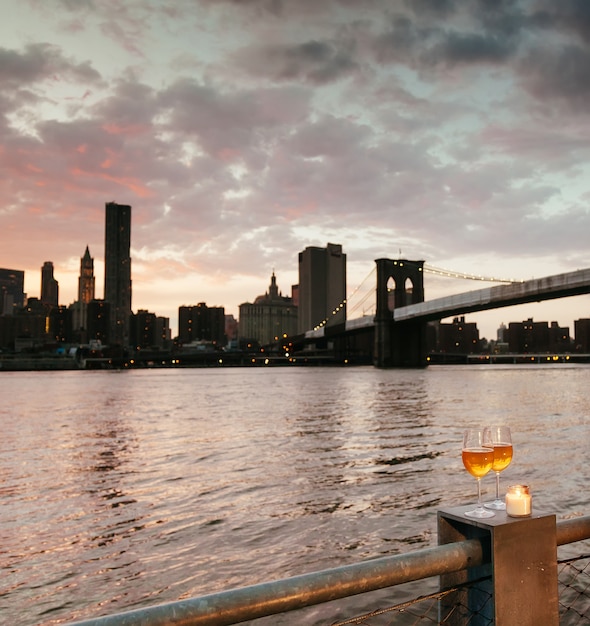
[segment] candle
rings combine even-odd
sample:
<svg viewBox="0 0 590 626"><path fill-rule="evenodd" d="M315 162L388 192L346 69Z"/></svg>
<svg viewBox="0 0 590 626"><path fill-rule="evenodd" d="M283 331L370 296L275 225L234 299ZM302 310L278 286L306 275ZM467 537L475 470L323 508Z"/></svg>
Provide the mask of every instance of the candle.
<svg viewBox="0 0 590 626"><path fill-rule="evenodd" d="M525 485L515 485L509 487L505 498L507 516L518 517L530 516L532 512L532 498L530 492L529 487Z"/></svg>

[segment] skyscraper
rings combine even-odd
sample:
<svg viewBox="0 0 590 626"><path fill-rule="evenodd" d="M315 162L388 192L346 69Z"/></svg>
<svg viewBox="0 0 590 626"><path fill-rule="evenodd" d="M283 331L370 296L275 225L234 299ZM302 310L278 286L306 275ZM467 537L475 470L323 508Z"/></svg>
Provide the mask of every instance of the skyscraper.
<svg viewBox="0 0 590 626"><path fill-rule="evenodd" d="M104 300L110 304L109 337L109 343L128 346L129 342L129 320L131 313L131 295L132 291L131 276L130 242L131 236L131 205L120 205L114 202L110 202L105 205L105 275Z"/></svg>
<svg viewBox="0 0 590 626"><path fill-rule="evenodd" d="M24 290L24 270L18 270L0 268L0 315L12 315L15 311L24 306L25 297Z"/></svg>
<svg viewBox="0 0 590 626"><path fill-rule="evenodd" d="M298 332L303 333L314 328L319 325L332 326L346 321L346 255L342 251L342 245L328 243L326 248L314 247L308 247L299 254L298 316Z"/></svg>
<svg viewBox="0 0 590 626"><path fill-rule="evenodd" d="M93 259L90 255L88 245L86 248L84 255L80 261L80 273L78 283L78 301L87 305L92 300L95 298L95 288L94 265Z"/></svg>
<svg viewBox="0 0 590 626"><path fill-rule="evenodd" d="M78 341L85 343L88 339L87 333L88 327L88 305L95 297L94 259L90 256L88 245L83 256L80 260L80 273L78 281L78 297L76 301L69 306L72 312L72 328Z"/></svg>
<svg viewBox="0 0 590 626"><path fill-rule="evenodd" d="M52 262L46 261L43 265L41 271L41 297L40 299L42 304L48 307L58 307L58 301L59 289L58 282L54 277L54 267Z"/></svg>

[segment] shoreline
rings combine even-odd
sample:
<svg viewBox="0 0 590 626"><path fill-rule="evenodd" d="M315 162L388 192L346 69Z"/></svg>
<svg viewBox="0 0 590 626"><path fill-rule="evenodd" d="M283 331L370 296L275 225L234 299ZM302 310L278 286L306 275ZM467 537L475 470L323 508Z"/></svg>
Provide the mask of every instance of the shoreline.
<svg viewBox="0 0 590 626"><path fill-rule="evenodd" d="M366 359L337 359L331 355L302 355L288 358L280 355L249 355L233 353L207 353L199 355L165 354L156 358L126 357L97 358L78 360L69 356L19 356L13 355L0 357L0 371L74 371L147 369L170 368L251 367L304 367L331 366L335 367L372 366L373 362ZM430 353L424 367L431 365L470 365L583 364L590 363L590 354L567 353L563 354L509 354L495 355L473 354L448 354Z"/></svg>

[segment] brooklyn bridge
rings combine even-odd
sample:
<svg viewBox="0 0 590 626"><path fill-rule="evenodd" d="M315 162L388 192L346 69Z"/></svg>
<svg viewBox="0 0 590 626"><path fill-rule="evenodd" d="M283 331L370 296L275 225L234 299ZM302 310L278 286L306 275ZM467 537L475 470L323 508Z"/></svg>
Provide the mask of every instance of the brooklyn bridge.
<svg viewBox="0 0 590 626"><path fill-rule="evenodd" d="M352 319L338 325L323 324L292 340L294 349L312 354L318 347L330 350L336 360L345 361L350 358L366 359L369 355L375 367L423 367L428 365L426 335L428 322L463 314L590 293L590 268L526 281L512 282L426 301L424 291L424 276L425 262L402 259L376 259L376 304L375 315Z"/></svg>

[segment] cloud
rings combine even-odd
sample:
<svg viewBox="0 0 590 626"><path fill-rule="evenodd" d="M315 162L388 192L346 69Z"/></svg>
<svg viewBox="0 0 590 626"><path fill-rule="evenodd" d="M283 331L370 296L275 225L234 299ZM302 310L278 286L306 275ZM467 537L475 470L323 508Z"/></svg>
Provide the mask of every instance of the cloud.
<svg viewBox="0 0 590 626"><path fill-rule="evenodd" d="M264 151L269 131L277 132L304 118L307 112L307 94L300 89L276 90L272 88L252 90L240 89L217 89L190 79L181 79L165 89L159 96L159 104L167 111L169 118L166 129L174 133L180 133L186 138L193 138L197 149L223 161L238 161L245 158L252 167L257 158L251 158L247 153Z"/></svg>
<svg viewBox="0 0 590 626"><path fill-rule="evenodd" d="M563 0L558 3L547 0L539 0L532 5L537 7L536 17L540 25L547 27L558 29L568 34L575 34L584 45L590 43L590 4L584 0Z"/></svg>
<svg viewBox="0 0 590 626"><path fill-rule="evenodd" d="M272 268L291 282L298 252L309 244L343 243L353 274L370 272L376 257L403 254L433 260L465 260L481 265L534 258L536 265L570 263L587 257L588 203L588 44L584 6L571 0L559 5L542 0L496 2L341 0L287 2L212 0L208 2L65 2L33 3L44 29L24 28L28 39L13 40L0 50L0 165L7 174L0 183L0 216L4 232L12 233L2 250L7 266L26 262L35 269L50 257L58 268L77 264L87 243L98 260L103 252L104 203L111 200L133 205L134 294L146 294L161 277L182 291L173 305L208 300L205 289L215 285L217 305L250 300L266 289ZM239 277L259 280L255 293L240 293ZM223 303L220 285L232 286ZM22 252L22 232L32 244Z"/></svg>
<svg viewBox="0 0 590 626"><path fill-rule="evenodd" d="M94 69L89 61L76 62L64 56L58 46L47 43L26 44L23 53L5 48L0 48L0 82L3 90L15 86L20 87L50 80L54 82L65 81L101 84L101 75Z"/></svg>
<svg viewBox="0 0 590 626"><path fill-rule="evenodd" d="M239 51L235 56L236 62L252 74L266 77L270 80L279 81L298 81L305 83L321 85L333 82L351 75L358 70L358 65L355 60L353 47L350 42L336 42L313 40L309 40L304 42L295 44L267 44Z"/></svg>
<svg viewBox="0 0 590 626"><path fill-rule="evenodd" d="M443 41L432 46L427 55L431 64L446 63L452 66L459 64L500 63L504 61L514 54L515 44L510 41L506 41L494 36L476 33L462 33L452 32L447 34Z"/></svg>
<svg viewBox="0 0 590 626"><path fill-rule="evenodd" d="M530 52L520 65L523 86L540 101L548 99L558 102L571 112L576 112L585 116L589 113L587 104L590 93L590 49L582 49L576 46L568 45L554 49L539 48Z"/></svg>

